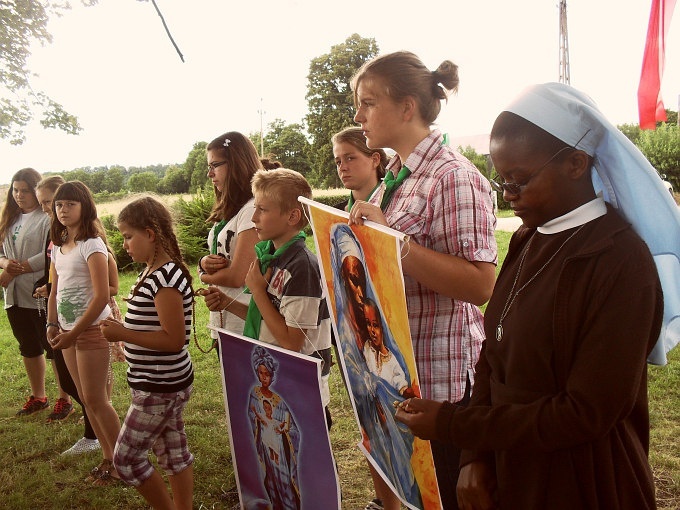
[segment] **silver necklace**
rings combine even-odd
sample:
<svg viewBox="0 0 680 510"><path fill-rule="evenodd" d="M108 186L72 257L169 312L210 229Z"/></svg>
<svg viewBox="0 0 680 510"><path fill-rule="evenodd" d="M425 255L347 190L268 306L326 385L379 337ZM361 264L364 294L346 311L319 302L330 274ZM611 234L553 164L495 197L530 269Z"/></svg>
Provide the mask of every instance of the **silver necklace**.
<svg viewBox="0 0 680 510"><path fill-rule="evenodd" d="M508 314L512 305L517 297L529 284L533 282L552 261L561 250L586 224L582 225L569 236L552 255L525 284L521 287L513 294L520 275L522 270L523 265L531 244L536 234L532 235L523 252L515 278L498 323L496 330L496 339L499 343L502 339L503 333L503 327L502 323Z"/></svg>

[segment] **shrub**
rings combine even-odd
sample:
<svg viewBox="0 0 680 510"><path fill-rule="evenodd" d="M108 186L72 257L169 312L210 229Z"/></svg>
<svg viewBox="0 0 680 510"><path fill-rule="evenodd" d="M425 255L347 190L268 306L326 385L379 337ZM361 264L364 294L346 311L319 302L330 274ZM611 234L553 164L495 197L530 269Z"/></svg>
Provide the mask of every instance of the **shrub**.
<svg viewBox="0 0 680 510"><path fill-rule="evenodd" d="M349 195L349 191L345 193L340 195L333 195L313 196L313 200L324 204L332 207L339 203L346 201Z"/></svg>
<svg viewBox="0 0 680 510"><path fill-rule="evenodd" d="M214 204L214 194L212 190L204 188L198 190L189 202L180 197L173 205L176 218L178 240L184 261L188 264L195 264L207 251L207 237L210 226L206 221Z"/></svg>
<svg viewBox="0 0 680 510"><path fill-rule="evenodd" d="M134 263L123 247L123 239L121 234L117 227L115 215L102 215L100 218L106 232L107 240L116 260L119 271L124 271L133 269L133 265Z"/></svg>

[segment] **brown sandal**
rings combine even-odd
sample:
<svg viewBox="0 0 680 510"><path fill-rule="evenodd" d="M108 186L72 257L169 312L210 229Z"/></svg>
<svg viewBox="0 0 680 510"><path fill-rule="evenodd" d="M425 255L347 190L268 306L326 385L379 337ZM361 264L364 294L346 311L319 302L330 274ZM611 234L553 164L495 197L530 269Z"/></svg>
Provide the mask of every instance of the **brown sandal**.
<svg viewBox="0 0 680 510"><path fill-rule="evenodd" d="M97 480L101 477L102 472L109 467L112 463L109 459L104 459L99 465L92 468L85 480L85 482L91 483Z"/></svg>
<svg viewBox="0 0 680 510"><path fill-rule="evenodd" d="M108 465L101 471L99 477L93 481L93 486L108 486L116 484L122 482L116 470L111 461L108 461Z"/></svg>

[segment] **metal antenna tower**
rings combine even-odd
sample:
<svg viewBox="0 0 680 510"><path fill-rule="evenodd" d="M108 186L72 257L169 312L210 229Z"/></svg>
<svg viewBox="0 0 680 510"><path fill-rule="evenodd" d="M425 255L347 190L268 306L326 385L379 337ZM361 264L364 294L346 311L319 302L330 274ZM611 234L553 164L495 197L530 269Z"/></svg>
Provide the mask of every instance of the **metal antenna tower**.
<svg viewBox="0 0 680 510"><path fill-rule="evenodd" d="M559 82L561 83L570 84L570 76L569 53L568 41L567 20L567 11L566 0L560 0L559 5Z"/></svg>

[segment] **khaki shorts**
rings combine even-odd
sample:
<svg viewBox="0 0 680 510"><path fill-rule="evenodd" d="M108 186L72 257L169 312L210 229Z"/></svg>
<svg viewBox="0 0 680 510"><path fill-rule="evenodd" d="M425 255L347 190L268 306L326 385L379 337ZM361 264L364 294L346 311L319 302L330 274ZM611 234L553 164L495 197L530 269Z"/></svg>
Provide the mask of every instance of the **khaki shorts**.
<svg viewBox="0 0 680 510"><path fill-rule="evenodd" d="M77 337L75 345L76 350L82 351L87 350L108 349L110 344L101 332L99 325L98 324L89 327Z"/></svg>

